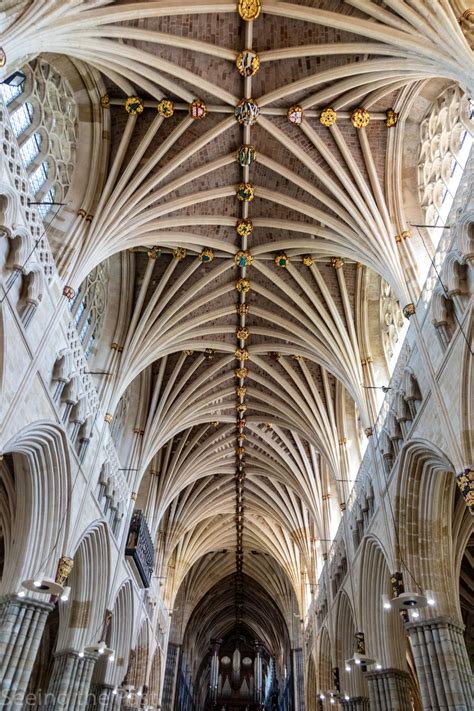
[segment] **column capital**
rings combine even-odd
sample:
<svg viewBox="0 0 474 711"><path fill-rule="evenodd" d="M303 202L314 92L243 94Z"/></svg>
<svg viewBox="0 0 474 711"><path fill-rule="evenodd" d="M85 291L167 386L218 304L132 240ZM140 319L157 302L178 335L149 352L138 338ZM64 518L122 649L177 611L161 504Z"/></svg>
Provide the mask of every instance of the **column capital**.
<svg viewBox="0 0 474 711"><path fill-rule="evenodd" d="M364 677L368 680L379 678L399 678L405 680L411 680L410 674L406 671L396 668L387 668L385 669L368 671L364 673Z"/></svg>
<svg viewBox="0 0 474 711"><path fill-rule="evenodd" d="M12 593L0 596L0 608L4 605L11 605L35 609L49 613L53 610L55 606L53 603L28 597L18 597L17 594Z"/></svg>
<svg viewBox="0 0 474 711"><path fill-rule="evenodd" d="M408 631L422 628L429 629L445 627L452 628L464 634L465 625L461 622L453 618L442 616L439 617L423 620L412 621L405 624L405 629Z"/></svg>
<svg viewBox="0 0 474 711"><path fill-rule="evenodd" d="M54 659L66 656L74 657L80 660L98 661L97 660L99 656L98 653L85 651L81 652L75 649L71 648L65 648L58 651L54 653Z"/></svg>

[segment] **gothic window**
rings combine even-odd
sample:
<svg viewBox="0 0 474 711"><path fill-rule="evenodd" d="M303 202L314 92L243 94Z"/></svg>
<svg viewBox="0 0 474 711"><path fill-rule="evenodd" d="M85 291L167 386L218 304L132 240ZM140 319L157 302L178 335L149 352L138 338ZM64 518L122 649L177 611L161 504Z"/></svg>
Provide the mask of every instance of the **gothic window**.
<svg viewBox="0 0 474 711"><path fill-rule="evenodd" d="M29 178L30 188L37 202L44 202L37 207L43 219L47 216L51 209L51 202L63 202L70 184L75 163L77 108L72 92L66 80L48 63L42 59L38 59L23 67L26 79L20 86L10 86L6 84L0 84L0 92L9 112L11 125L18 142L22 159Z"/></svg>
<svg viewBox="0 0 474 711"><path fill-rule="evenodd" d="M112 438L117 448L118 448L128 412L130 402L129 391L127 390L121 398L118 405L110 430Z"/></svg>
<svg viewBox="0 0 474 711"><path fill-rule="evenodd" d="M7 84L1 84L1 88L2 96L3 100L7 106L18 96L22 93L23 89L22 85L15 86L11 86Z"/></svg>
<svg viewBox="0 0 474 711"><path fill-rule="evenodd" d="M380 301L382 328L382 337L385 356L388 364L394 363L399 354L402 343L404 338L402 334L405 325L405 321L401 307L389 284L381 278L381 297Z"/></svg>
<svg viewBox="0 0 474 711"><path fill-rule="evenodd" d="M109 274L108 264L105 262L95 267L79 288L71 308L73 317L86 357L90 356L95 344L99 339L107 304L107 286Z"/></svg>
<svg viewBox="0 0 474 711"><path fill-rule="evenodd" d="M421 203L426 224L440 227L445 224L468 159L473 140L472 112L469 101L456 84L444 91L434 103L430 113L421 124L421 145L418 168L418 181ZM434 237L437 242L441 235L442 230L434 230Z"/></svg>

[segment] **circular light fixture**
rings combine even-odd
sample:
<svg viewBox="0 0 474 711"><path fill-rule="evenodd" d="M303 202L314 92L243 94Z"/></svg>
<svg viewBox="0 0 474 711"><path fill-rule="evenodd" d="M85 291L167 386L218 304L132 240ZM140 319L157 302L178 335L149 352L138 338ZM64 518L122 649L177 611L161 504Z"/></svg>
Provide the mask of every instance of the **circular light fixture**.
<svg viewBox="0 0 474 711"><path fill-rule="evenodd" d="M371 658L366 655L355 652L352 658L346 660L345 665L347 671L347 667L351 668L354 666L361 667L359 666L365 665L367 666L375 664L375 660Z"/></svg>
<svg viewBox="0 0 474 711"><path fill-rule="evenodd" d="M416 608L421 608L426 607L428 603L427 599L424 595L410 592L403 592L397 597L393 598L390 602L392 608L398 611L405 610L410 610Z"/></svg>
<svg viewBox="0 0 474 711"><path fill-rule="evenodd" d="M101 640L98 644L89 646L85 648L85 651L91 654L97 654L109 658L115 654L114 649L108 648L105 641Z"/></svg>
<svg viewBox="0 0 474 711"><path fill-rule="evenodd" d="M46 595L59 597L63 594L64 590L63 586L59 585L54 579L45 577L45 573L41 572L33 578L22 582L22 587L32 592Z"/></svg>

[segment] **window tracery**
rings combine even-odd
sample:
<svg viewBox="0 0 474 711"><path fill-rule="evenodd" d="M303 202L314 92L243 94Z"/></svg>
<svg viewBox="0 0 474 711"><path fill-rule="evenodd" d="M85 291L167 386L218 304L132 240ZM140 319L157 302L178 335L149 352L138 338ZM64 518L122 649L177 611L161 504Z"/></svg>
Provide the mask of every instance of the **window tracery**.
<svg viewBox="0 0 474 711"><path fill-rule="evenodd" d="M107 306L107 285L109 277L108 263L104 262L95 267L80 287L71 308L73 317L86 358L90 356L94 347L100 336Z"/></svg>
<svg viewBox="0 0 474 711"><path fill-rule="evenodd" d="M401 336L405 321L401 307L390 285L382 279L381 282L381 296L380 305L381 309L382 337L384 352L388 364L390 364L398 354L403 340Z"/></svg>
<svg viewBox="0 0 474 711"><path fill-rule="evenodd" d="M468 99L458 85L452 85L445 90L434 103L431 112L422 122L420 128L421 144L418 167L418 182L420 197L426 224L436 227L445 224L468 159L473 140L472 110ZM442 235L438 234L434 236L436 240Z"/></svg>
<svg viewBox="0 0 474 711"><path fill-rule="evenodd" d="M30 186L36 201L46 203L37 207L43 219L51 210L50 202L63 202L70 185L75 164L77 113L77 107L72 91L67 82L49 63L42 59L38 59L23 68L26 78L20 86L0 85L2 97L8 108L11 125L19 144L21 157L28 175Z"/></svg>
<svg viewBox="0 0 474 711"><path fill-rule="evenodd" d="M124 428L130 404L130 394L128 389L120 399L114 418L111 425L111 436L114 443L117 448L119 447L120 441Z"/></svg>

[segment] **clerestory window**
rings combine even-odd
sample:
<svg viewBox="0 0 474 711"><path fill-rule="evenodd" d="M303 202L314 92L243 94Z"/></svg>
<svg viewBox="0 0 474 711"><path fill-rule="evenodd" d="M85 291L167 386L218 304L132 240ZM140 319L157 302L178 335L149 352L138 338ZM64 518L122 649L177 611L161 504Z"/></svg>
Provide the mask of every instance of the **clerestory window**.
<svg viewBox="0 0 474 711"><path fill-rule="evenodd" d="M36 202L43 203L37 207L43 219L51 212L53 202L63 202L70 184L75 163L77 108L72 91L67 82L51 65L42 59L38 59L23 67L26 79L19 87L0 83L1 96L9 111L11 125L19 144L20 152L29 179L30 187Z"/></svg>
<svg viewBox="0 0 474 711"><path fill-rule="evenodd" d="M468 160L473 141L472 105L457 85L449 86L435 101L428 116L422 121L420 129L421 146L418 164L418 183L421 203L424 213L425 223L434 227L444 226L447 219ZM432 229L432 237L436 246L443 230Z"/></svg>

